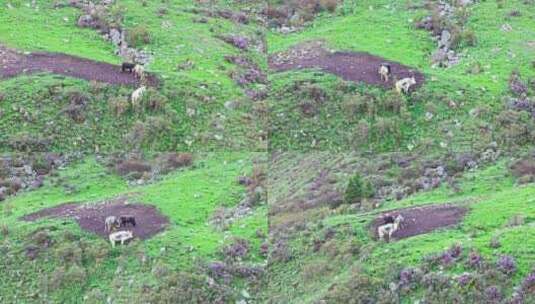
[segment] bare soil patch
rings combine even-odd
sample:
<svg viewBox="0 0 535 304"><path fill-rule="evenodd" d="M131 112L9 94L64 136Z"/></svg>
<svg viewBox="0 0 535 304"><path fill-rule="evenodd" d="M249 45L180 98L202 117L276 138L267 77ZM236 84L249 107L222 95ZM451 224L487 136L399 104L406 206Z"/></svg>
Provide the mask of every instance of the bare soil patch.
<svg viewBox="0 0 535 304"><path fill-rule="evenodd" d="M286 51L273 54L269 59L269 65L271 69L279 72L297 69L304 69L317 68L336 75L348 81L358 82L363 82L372 85L377 85L386 88L392 88L396 81L404 78L414 76L417 82L413 89L420 87L425 82L425 78L422 73L415 69L405 65L363 52L346 52L330 50L324 47L324 43L320 41L313 41L298 45ZM387 83L382 81L378 72L381 63L388 63L391 65L392 75Z"/></svg>
<svg viewBox="0 0 535 304"><path fill-rule="evenodd" d="M393 239L400 239L430 232L437 229L454 225L459 223L467 212L466 208L450 205L434 205L430 206L426 206L394 210L382 214L373 221L371 225L371 228L375 237L378 238L377 232L377 228L384 224L384 217L387 215L391 215L395 217L400 214L404 217L404 220L397 231L394 232Z"/></svg>
<svg viewBox="0 0 535 304"><path fill-rule="evenodd" d="M139 80L135 77L133 73L123 73L120 66L77 57L64 54L39 52L25 54L0 46L0 78L10 78L22 74L31 74L41 72L46 72L68 76L92 81L90 80L116 85L139 85ZM158 84L157 78L153 75L148 74L147 79L149 84L155 86Z"/></svg>
<svg viewBox="0 0 535 304"><path fill-rule="evenodd" d="M129 203L126 197L121 197L113 200L94 204L66 203L54 207L45 209L22 217L22 220L29 221L35 221L42 218L64 218L75 219L82 229L86 230L101 236L107 239L108 235L104 228L105 218L109 216L115 216L130 215L135 217L136 221L136 227L130 225L126 228L120 229L133 231L134 237L141 239L147 239L165 229L169 222L168 218L161 214L154 206L137 203Z"/></svg>

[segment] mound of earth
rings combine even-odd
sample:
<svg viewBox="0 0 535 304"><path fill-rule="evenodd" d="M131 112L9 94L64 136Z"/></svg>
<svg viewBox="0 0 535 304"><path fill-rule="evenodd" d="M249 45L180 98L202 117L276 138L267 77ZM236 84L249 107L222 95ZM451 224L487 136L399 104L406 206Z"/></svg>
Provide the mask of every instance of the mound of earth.
<svg viewBox="0 0 535 304"><path fill-rule="evenodd" d="M269 64L270 68L276 71L286 71L294 69L304 69L317 68L336 75L346 80L356 82L363 82L368 84L381 86L385 88L393 88L396 79L399 80L408 77L414 76L416 80L416 85L411 88L416 89L424 83L425 79L424 75L417 70L399 63L363 52L342 52L330 50L324 47L320 40L311 42L300 44L286 51L273 54L269 59ZM390 63L392 74L388 82L382 81L377 71L382 63Z"/></svg>
<svg viewBox="0 0 535 304"><path fill-rule="evenodd" d="M404 220L397 231L394 231L393 238L398 239L406 238L412 236L427 233L440 228L454 225L460 222L468 210L466 208L450 205L433 205L431 206L427 206L393 210L382 214L372 222L371 227L375 237L378 238L377 232L377 228L384 224L384 217L388 215L395 217L400 214L403 216Z"/></svg>
<svg viewBox="0 0 535 304"><path fill-rule="evenodd" d="M116 85L139 85L139 81L136 78L133 73L123 73L120 66L77 57L64 54L40 52L25 54L0 46L0 78L7 78L14 77L20 74L30 74L40 72L46 72L68 76L87 80L101 82ZM157 78L153 75L148 75L147 78L150 85L157 85Z"/></svg>
<svg viewBox="0 0 535 304"><path fill-rule="evenodd" d="M162 215L154 206L135 203L129 203L126 198L119 198L114 200L93 204L67 203L41 210L21 218L26 221L34 221L46 217L75 219L82 229L99 235L107 239L108 235L104 228L105 218L109 216L131 215L135 217L136 221L136 227L130 225L126 228L121 228L133 231L134 237L141 239L147 239L156 234L164 230L169 222L168 218Z"/></svg>

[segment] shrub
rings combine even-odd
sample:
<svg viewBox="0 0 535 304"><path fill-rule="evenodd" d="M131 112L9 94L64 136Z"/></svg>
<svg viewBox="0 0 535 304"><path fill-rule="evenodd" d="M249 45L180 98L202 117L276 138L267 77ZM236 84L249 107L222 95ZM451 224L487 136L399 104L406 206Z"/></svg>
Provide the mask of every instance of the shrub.
<svg viewBox="0 0 535 304"><path fill-rule="evenodd" d="M157 14L159 17L163 17L164 15L168 14L168 8L164 6L163 6L159 8L158 7Z"/></svg>
<svg viewBox="0 0 535 304"><path fill-rule="evenodd" d="M526 159L521 159L512 164L510 168L511 171L514 176L518 178L521 178L525 176L535 177L535 158L524 158Z"/></svg>
<svg viewBox="0 0 535 304"><path fill-rule="evenodd" d="M401 96L392 91L389 91L385 96L383 100L383 104L386 111L389 111L394 113L399 114L402 108L405 107L405 103L406 103L404 98L401 98Z"/></svg>
<svg viewBox="0 0 535 304"><path fill-rule="evenodd" d="M115 170L117 174L130 178L135 179L140 179L145 172L149 172L152 170L152 166L141 160L130 159L132 160L125 160L120 162L115 166Z"/></svg>
<svg viewBox="0 0 535 304"><path fill-rule="evenodd" d="M236 36L232 35L234 36L225 36L219 37L225 42L230 44L239 49L245 50L249 47L250 43L249 39L246 37L240 36Z"/></svg>
<svg viewBox="0 0 535 304"><path fill-rule="evenodd" d="M120 4L114 4L112 5L111 5L108 11L109 13L109 22L111 26L116 28L120 28L125 15L127 8Z"/></svg>
<svg viewBox="0 0 535 304"><path fill-rule="evenodd" d="M106 301L106 296L100 289L94 288L93 288L84 296L83 303L90 304L96 304L105 303Z"/></svg>
<svg viewBox="0 0 535 304"><path fill-rule="evenodd" d="M499 248L501 245L499 238L496 236L492 236L490 241L489 243L489 247L494 248Z"/></svg>
<svg viewBox="0 0 535 304"><path fill-rule="evenodd" d="M480 268L482 265L483 261L481 255L476 252L473 251L469 253L467 265L468 264L470 267L475 268Z"/></svg>
<svg viewBox="0 0 535 304"><path fill-rule="evenodd" d="M530 273L528 274L526 278L522 281L522 289L526 292L530 292L535 294L535 269Z"/></svg>
<svg viewBox="0 0 535 304"><path fill-rule="evenodd" d="M193 159L192 153L183 153L169 152L171 153L166 153L158 157L157 161L159 162L161 172L164 174L181 167L191 166Z"/></svg>
<svg viewBox="0 0 535 304"><path fill-rule="evenodd" d="M353 270L349 279L345 283L332 285L324 299L328 303L352 303L356 304L377 303L377 297L381 284L380 280L365 274L358 270Z"/></svg>
<svg viewBox="0 0 535 304"><path fill-rule="evenodd" d="M319 110L315 102L313 101L308 100L304 100L299 103L301 110L301 111L305 116L310 117L314 116L318 114Z"/></svg>
<svg viewBox="0 0 535 304"><path fill-rule="evenodd" d="M248 241L245 239L240 238L236 238L232 243L228 245L223 248L223 253L227 258L236 259L242 259L248 254L250 246Z"/></svg>
<svg viewBox="0 0 535 304"><path fill-rule="evenodd" d="M44 281L45 279L49 286L48 288L55 289L57 289L63 286L65 282L66 271L65 267L61 266L63 267L57 267L51 275L51 277L47 279L45 276Z"/></svg>
<svg viewBox="0 0 535 304"><path fill-rule="evenodd" d="M36 152L43 152L51 150L51 140L48 138L43 138L35 134L31 134L27 132L21 132L11 136L8 140L8 146L12 149L17 151Z"/></svg>
<svg viewBox="0 0 535 304"><path fill-rule="evenodd" d="M119 117L123 115L129 108L130 104L127 99L128 98L122 97L114 97L108 102L110 111L117 117Z"/></svg>
<svg viewBox="0 0 535 304"><path fill-rule="evenodd" d="M7 237L9 234L9 229L8 225L4 224L3 223L0 227L0 229L1 233L4 238L8 238Z"/></svg>
<svg viewBox="0 0 535 304"><path fill-rule="evenodd" d="M166 264L162 262L158 262L154 264L151 270L151 273L156 277L162 278L171 274L171 268Z"/></svg>
<svg viewBox="0 0 535 304"><path fill-rule="evenodd" d="M457 283L461 286L467 286L472 283L474 279L472 275L468 273L462 273L457 279Z"/></svg>
<svg viewBox="0 0 535 304"><path fill-rule="evenodd" d="M49 230L41 230L31 234L31 239L33 243L40 247L45 248L52 246L53 240L48 231Z"/></svg>
<svg viewBox="0 0 535 304"><path fill-rule="evenodd" d="M509 87L511 92L515 95L520 96L528 93L528 88L527 84L523 82L518 71L514 70L511 74L509 78Z"/></svg>
<svg viewBox="0 0 535 304"><path fill-rule="evenodd" d="M516 263L513 257L505 255L504 256L500 256L497 261L497 266L500 271L508 275L509 275L513 274L516 270Z"/></svg>
<svg viewBox="0 0 535 304"><path fill-rule="evenodd" d="M462 246L459 244L453 244L447 251L447 252L451 257L456 258L460 257L460 256L462 253Z"/></svg>
<svg viewBox="0 0 535 304"><path fill-rule="evenodd" d="M261 244L260 249L260 255L263 257L267 257L269 253L269 244L265 242Z"/></svg>
<svg viewBox="0 0 535 304"><path fill-rule="evenodd" d="M13 211L13 206L9 203L5 203L3 206L3 212L4 216L8 217L8 216L12 215Z"/></svg>
<svg viewBox="0 0 535 304"><path fill-rule="evenodd" d="M467 29L461 32L461 39L464 45L472 47L476 45L477 43L477 38L474 31L472 30Z"/></svg>
<svg viewBox="0 0 535 304"><path fill-rule="evenodd" d="M127 32L126 38L129 45L133 47L139 47L143 45L148 44L151 42L151 36L146 26L142 25L138 25Z"/></svg>
<svg viewBox="0 0 535 304"><path fill-rule="evenodd" d="M271 251L269 260L272 262L286 262L292 259L292 254L290 249L287 243L287 241L279 239L275 241L275 243L272 247L272 251Z"/></svg>
<svg viewBox="0 0 535 304"><path fill-rule="evenodd" d="M354 129L355 131L355 136L354 143L352 143L356 146L362 145L363 142L367 142L368 139L370 135L370 123L365 119L360 119L356 125Z"/></svg>
<svg viewBox="0 0 535 304"><path fill-rule="evenodd" d="M485 289L485 295L486 299L488 302L486 303L500 303L500 302L503 298L503 297L501 290L497 287L499 286L491 286Z"/></svg>
<svg viewBox="0 0 535 304"><path fill-rule="evenodd" d="M57 249L56 248L56 253L58 260L62 261L65 264L81 264L82 260L82 249L74 243L64 243L62 246Z"/></svg>
<svg viewBox="0 0 535 304"><path fill-rule="evenodd" d="M166 104L167 104L168 100L166 96L160 93L155 89L154 88L150 88L147 90L147 94L143 95L143 100L145 103L145 109L154 111L158 111L164 109Z"/></svg>
<svg viewBox="0 0 535 304"><path fill-rule="evenodd" d="M72 265L67 272L65 277L66 281L70 284L82 285L86 280L86 272L84 268L80 266L76 265Z"/></svg>
<svg viewBox="0 0 535 304"><path fill-rule="evenodd" d="M355 95L348 95L343 99L342 104L343 113L345 113L346 117L349 121L353 121L357 119L357 115L366 112L366 108L367 104L366 98L359 94Z"/></svg>
<svg viewBox="0 0 535 304"><path fill-rule="evenodd" d="M318 262L313 262L305 265L302 270L301 275L304 281L307 282L311 282L325 275L326 272L330 271L331 267L330 268L330 263L326 261L316 261Z"/></svg>
<svg viewBox="0 0 535 304"><path fill-rule="evenodd" d="M468 69L467 72L471 74L480 74L483 70L483 68L480 62L479 61L475 61L477 62L472 63Z"/></svg>
<svg viewBox="0 0 535 304"><path fill-rule="evenodd" d="M211 263L207 265L207 267L209 275L217 279L222 279L226 281L230 281L232 277L230 270L224 262L216 261Z"/></svg>
<svg viewBox="0 0 535 304"><path fill-rule="evenodd" d="M510 11L508 14L509 17L518 17L522 16L522 14L519 10L513 9L515 10Z"/></svg>
<svg viewBox="0 0 535 304"><path fill-rule="evenodd" d="M318 103L321 102L325 101L327 98L327 93L320 86L313 84L306 84L302 86L298 86L298 87L301 92L303 97L307 99L310 99Z"/></svg>
<svg viewBox="0 0 535 304"><path fill-rule="evenodd" d="M410 268L405 268L400 271L399 276L399 281L400 287L407 290L410 289L417 287L417 285L421 279L423 274L421 270L417 268L408 267Z"/></svg>
<svg viewBox="0 0 535 304"><path fill-rule="evenodd" d="M338 0L319 0L319 3L322 9L324 9L332 13L335 11L338 5Z"/></svg>
<svg viewBox="0 0 535 304"><path fill-rule="evenodd" d="M357 173L350 179L346 188L344 198L344 202L348 204L360 203L363 198L369 198L374 195L374 191L373 186L369 181L364 181L361 176Z"/></svg>

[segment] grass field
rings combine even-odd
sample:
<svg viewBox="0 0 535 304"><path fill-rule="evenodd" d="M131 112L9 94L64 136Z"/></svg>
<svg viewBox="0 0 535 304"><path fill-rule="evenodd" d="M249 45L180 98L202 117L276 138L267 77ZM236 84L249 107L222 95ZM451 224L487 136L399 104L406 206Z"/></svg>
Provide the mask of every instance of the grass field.
<svg viewBox="0 0 535 304"><path fill-rule="evenodd" d="M306 225L287 236L292 257L288 262L275 261L271 265L266 293L272 296L276 303L312 303L325 298L338 286L357 278L353 277L355 269L370 276L371 280L387 280L397 281L399 275L396 270L411 266L416 268L424 262L424 257L439 253L455 244L460 244L465 252L475 250L492 263L501 255L509 255L515 258L518 269L511 282L506 285L506 294L511 294L513 286L518 285L534 266L535 245L529 235L533 235L534 207L532 197L535 190L532 184L521 186L516 185L506 168L503 161L497 165L465 174L460 183L460 192L454 192L450 187L444 186L432 191L414 195L404 200L388 202L370 212L359 213L337 210L329 212L322 208L306 211ZM372 238L368 227L371 221L381 212L394 209L432 204L451 204L468 207L469 211L459 226L412 237L389 243L379 242ZM279 193L270 202L272 208L277 208L278 198L289 194L285 181L271 182L270 192ZM274 214L271 220L272 226L288 225L292 216L297 220L301 216L295 212ZM311 251L311 241L321 239L329 229L337 233L316 252ZM448 275L473 271L461 263L442 270ZM418 289L400 298L402 303L412 303L421 297L424 290ZM296 172L293 180L305 181L303 169L283 162L285 170ZM510 220L515 216L523 215L526 221L518 226L509 226ZM334 163L343 159L351 159L351 155L338 154L332 158ZM297 188L306 196L310 183L305 182ZM489 245L492 238L497 238L502 246L493 249ZM314 154L309 154L306 163L314 159ZM273 171L278 172L283 168L276 166Z"/></svg>
<svg viewBox="0 0 535 304"><path fill-rule="evenodd" d="M261 155L241 153L196 154L194 167L170 173L157 182L143 186L129 186L125 180L109 172L90 156L60 171L58 178L62 183L49 182L41 189L25 193L7 201L0 206L2 214L1 226L9 230L9 234L2 236L1 245L4 256L1 269L2 302L7 303L31 300L36 293L41 300L60 301L79 303L92 289L97 289L121 301L112 295L114 274L120 267L135 283L130 292L118 293L126 298L135 299L138 288L147 282L157 282L160 278L156 274L146 275L141 271L150 266L141 263L138 257L142 255L154 265L163 265L171 271L194 271L198 264L221 259L220 249L235 237L243 238L250 241L251 253L244 262L262 265L265 259L259 255L261 239L257 237L257 230L267 233L266 206L261 206L254 209L250 214L235 221L224 231L219 231L208 223L217 208L235 206L244 196L245 189L237 183L237 176L251 174L253 159L259 159ZM34 222L20 221L21 216L66 202L98 202L126 194L134 195L136 201L156 206L161 213L169 218L171 224L165 231L148 240L137 242L126 248L108 249L107 241L82 230L73 220L45 219ZM25 246L32 242L32 236L41 229L48 231L55 244L44 250L36 260L28 261L24 254ZM44 281L55 281L54 268L67 264L68 270L78 266L84 270L84 280L65 281L58 289L48 290ZM70 265L67 260L61 261L64 251L75 256L79 254L81 260ZM82 252L77 253L78 247L84 248Z"/></svg>
<svg viewBox="0 0 535 304"><path fill-rule="evenodd" d="M205 23L197 23L192 20L200 17L189 11L195 7L190 1L174 1L164 4L157 1L147 1L147 6L142 6L136 1L123 1L112 9L123 12L125 31L133 31L140 26L147 30L150 36L150 44L138 46L152 55L152 60L145 69L156 74L163 82L162 93L168 97L168 103L179 125L173 125L174 133L167 137L174 137L177 142L166 146L165 150L173 149L182 150L192 147L196 149L212 150L218 147L235 150L243 148L258 150L266 146L259 138L260 134L265 128L265 119L257 115L258 105L254 106L241 88L230 78L229 73L237 68L225 61L225 55L238 55L240 51L216 37L225 34L242 35L257 39L262 35L255 24L241 25L228 20L212 18ZM115 55L111 43L104 40L95 30L77 28L76 23L81 11L73 8L54 8L50 1L36 1L36 7L24 1L2 1L0 5L0 13L3 17L0 23L0 42L10 47L25 51L41 51L65 53L85 58L117 64L121 63L122 59ZM245 54L262 68L266 68L266 60L260 52L252 49ZM193 67L181 71L178 66L188 61ZM224 106L228 101L237 104L232 109ZM166 14L159 17L158 13L162 8L166 8ZM20 100L14 99L6 101L16 105ZM80 90L85 90L84 86L80 86ZM188 110L194 113L187 115ZM53 119L49 115L45 119Z"/></svg>
<svg viewBox="0 0 535 304"><path fill-rule="evenodd" d="M446 303L535 304L535 0L439 1L417 0L209 0L122 0L97 2L89 16L103 27L123 30L129 46L151 57L144 69L158 78L160 85L149 89L138 103L132 98L133 86L106 84L44 72L0 79L0 303L204 303L424 304ZM116 47L96 29L77 26L80 16L91 11L86 1L0 0L0 78L13 54L21 58L32 52L61 53L118 66L129 59L118 56ZM30 222L21 217L67 203L96 205L122 198L152 206L170 221L164 230L146 239L111 248L109 240L82 228L74 218L42 218ZM306 45L322 45L330 51L351 52L355 60L361 51L419 70L426 81L407 95L370 84L377 75L364 75L369 83L345 81L338 75L318 69L273 70L270 65L292 65L317 51ZM444 227L448 216L430 212L443 227L387 243L374 237L383 213L401 209L410 216L412 207L461 206L466 212L455 225ZM433 67L437 28L450 32L458 62L450 67ZM401 228L399 234L431 222L428 218ZM432 30L419 29L415 25L429 16ZM345 73L368 73L375 63ZM336 68L352 66L349 60L332 63ZM324 58L341 58L320 51Z"/></svg>
<svg viewBox="0 0 535 304"><path fill-rule="evenodd" d="M270 128L273 135L269 145L274 149L288 148L295 150L326 149L342 151L349 149L368 149L388 152L403 149L413 140L417 142L425 138L444 139L439 132L445 126L452 128L453 120L468 124L472 118L467 114L472 108L487 107L492 115L481 120L485 123L494 124L494 117L503 108L502 97L508 93L508 80L512 70L518 70L524 79L532 79L535 73L531 63L534 59L533 44L524 38L534 36L534 8L519 1L509 1L500 9L494 1L478 2L469 8L470 15L466 27L473 30L478 41L475 46L460 49L460 63L450 68L432 68L430 57L435 45L428 32L414 28L413 21L427 13L424 9L406 9L413 1L404 1L393 3L386 1L359 1L349 15L322 13L305 30L285 35L271 30L267 36L270 54L284 51L297 44L314 40L324 40L331 49L347 51L363 51L411 66L426 74L426 82L421 90L406 101L406 114L393 123L393 129L399 130L401 143L393 144L387 134L387 144L379 142L384 136L373 136L363 139L355 136L364 121L370 130L379 130L378 121L391 118L382 111L374 115L359 112L349 111L346 100L358 92L380 96L373 88L356 89L336 77L313 71L295 71L270 74L274 94L270 100ZM304 117L296 105L303 101L306 97L290 94L289 89L296 82L305 82L321 88L329 97L314 117ZM456 134L453 145L461 146L470 141L465 136ZM483 68L480 73L474 74L467 71L477 63ZM523 10L519 17L508 17L509 13L519 7ZM435 118L431 121L426 121L423 116L430 108ZM508 32L501 31L502 24L509 24L513 29ZM453 100L458 106L454 108L448 107L447 100ZM370 102L382 102L381 97Z"/></svg>

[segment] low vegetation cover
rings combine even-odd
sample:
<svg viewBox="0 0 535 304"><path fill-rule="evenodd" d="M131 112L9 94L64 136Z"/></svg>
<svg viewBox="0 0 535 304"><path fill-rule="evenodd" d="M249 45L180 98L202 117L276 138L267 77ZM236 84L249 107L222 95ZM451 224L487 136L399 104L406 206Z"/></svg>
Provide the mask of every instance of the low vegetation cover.
<svg viewBox="0 0 535 304"><path fill-rule="evenodd" d="M123 303L127 301L160 303L179 302L227 302L256 298L265 269L265 253L262 247L267 240L266 197L263 182L265 160L262 154L241 153L177 154L166 153L161 155L111 155L95 157L79 155L31 154L27 156L4 155L1 182L19 183L21 191L8 196L0 205L2 231L0 245L2 256L0 271L0 301L4 303L37 302L101 303L108 301ZM111 247L104 229L104 218L111 215L125 215L125 211L135 219L134 227L129 223L124 225L134 232L134 238L128 245ZM42 162L51 160L60 166L42 168ZM42 182L38 185L31 181L38 171ZM145 235L146 230L162 227L155 234Z"/></svg>
<svg viewBox="0 0 535 304"><path fill-rule="evenodd" d="M449 175L451 169L435 157L412 154L395 153L372 157L354 153L338 154L318 152L304 154L287 152L274 155L271 161L271 177L268 181L271 248L264 295L276 303L412 303L418 301L425 303L530 303L535 300L533 290L534 252L533 233L534 207L532 198L535 188L518 177L520 164L526 161L523 157L513 161L512 165L504 160L477 166L460 174ZM366 179L375 186L376 192L369 199L346 204L348 193L354 193ZM402 214L402 220L390 238L380 240L377 234L384 227L389 226L388 217ZM399 194L400 189L412 182L430 187L407 196ZM428 173L433 167L436 174L444 168L445 179L428 178ZM437 184L427 184L434 180Z"/></svg>
<svg viewBox="0 0 535 304"><path fill-rule="evenodd" d="M315 303L470 303L535 304L535 2L531 0L266 0L197 0L0 0L0 267L0 303Z"/></svg>
<svg viewBox="0 0 535 304"><path fill-rule="evenodd" d="M72 69L92 70L101 62L116 64L134 61L144 65L146 72L158 78L159 84L147 98L147 106L132 108L130 95L139 84L107 87L56 75L22 76L0 80L0 122L3 126L2 151L25 151L24 141L47 141L46 145L31 149L42 151L93 151L95 143L100 145L101 151L112 152L119 151L123 141L137 141L129 136L152 138L136 144L146 151L237 149L257 150L265 148L266 118L264 100L267 90L264 77L266 68L264 35L255 18L257 4L251 3L252 10L242 14L234 5L222 3L213 9L187 1L123 1L116 3L112 1L3 1L0 6L0 57L17 60L6 55L18 52L47 52L67 54L95 61L79 66L65 67L65 71ZM64 85L87 96L86 104L55 103L56 99L62 100ZM36 134L45 121L65 121L53 126L55 133L67 133L60 139L49 138L50 134ZM28 62L29 67L22 72L48 72L51 67L42 68L34 62ZM106 71L126 78L117 65L114 71ZM83 112L85 118L76 113L65 118L72 111ZM90 74L88 78L99 79L101 74ZM9 72L0 68L0 78ZM100 90L112 90L102 96ZM76 133L75 138L69 138L69 133ZM71 130L66 124L78 127ZM68 112L64 107L76 108ZM44 103L35 103L36 98Z"/></svg>

